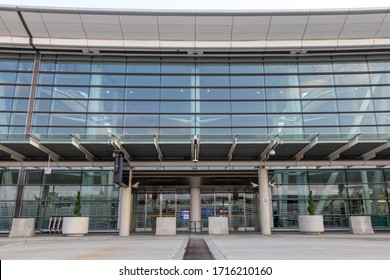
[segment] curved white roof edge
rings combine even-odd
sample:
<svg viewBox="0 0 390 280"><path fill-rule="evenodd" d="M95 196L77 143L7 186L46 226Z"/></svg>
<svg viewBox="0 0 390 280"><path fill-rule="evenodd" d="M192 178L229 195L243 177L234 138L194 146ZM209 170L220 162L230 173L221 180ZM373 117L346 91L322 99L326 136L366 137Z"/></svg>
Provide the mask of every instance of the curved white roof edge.
<svg viewBox="0 0 390 280"><path fill-rule="evenodd" d="M101 51L183 51L188 53L213 51L236 52L257 52L288 51L293 54L302 53L312 50L328 51L347 50L363 50L390 49L390 8L346 9L298 10L136 10L69 8L0 5L0 48L6 48L50 50L77 50L88 53L97 53Z"/></svg>

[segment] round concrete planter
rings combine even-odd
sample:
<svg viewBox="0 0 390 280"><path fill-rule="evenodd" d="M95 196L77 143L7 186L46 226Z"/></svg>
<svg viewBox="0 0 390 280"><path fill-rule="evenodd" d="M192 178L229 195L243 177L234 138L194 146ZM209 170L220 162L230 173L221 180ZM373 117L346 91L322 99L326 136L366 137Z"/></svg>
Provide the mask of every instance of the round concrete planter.
<svg viewBox="0 0 390 280"><path fill-rule="evenodd" d="M298 218L299 228L300 232L307 234L319 234L323 232L324 232L324 228L323 217L322 215L299 215Z"/></svg>
<svg viewBox="0 0 390 280"><path fill-rule="evenodd" d="M62 230L62 234L69 236L83 236L88 233L89 223L89 217L64 217L63 219Z"/></svg>

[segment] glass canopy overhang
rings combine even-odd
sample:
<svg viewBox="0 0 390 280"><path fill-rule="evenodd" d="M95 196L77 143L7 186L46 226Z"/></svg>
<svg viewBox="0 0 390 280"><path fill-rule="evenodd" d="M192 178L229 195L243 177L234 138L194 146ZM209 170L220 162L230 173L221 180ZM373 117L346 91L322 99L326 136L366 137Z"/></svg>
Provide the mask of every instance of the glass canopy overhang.
<svg viewBox="0 0 390 280"><path fill-rule="evenodd" d="M84 166L113 166L113 152L118 149L123 152L126 164L135 167L175 166L179 167L212 166L276 166L361 166L366 165L383 166L390 165L390 135L332 135L328 134L306 135L278 135L274 136L260 135L178 135L174 136L164 135L46 135L38 134L28 135L20 134L0 136L0 167L35 166L42 166L42 162L52 161L53 166Z"/></svg>

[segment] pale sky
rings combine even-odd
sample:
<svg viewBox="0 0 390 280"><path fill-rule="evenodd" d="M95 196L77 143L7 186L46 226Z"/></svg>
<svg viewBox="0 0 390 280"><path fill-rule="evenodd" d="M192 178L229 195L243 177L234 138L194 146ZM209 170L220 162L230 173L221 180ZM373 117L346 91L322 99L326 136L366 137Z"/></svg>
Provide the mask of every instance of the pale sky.
<svg viewBox="0 0 390 280"><path fill-rule="evenodd" d="M390 0L298 0L210 0L65 0L13 0L15 1L0 0L0 4L11 5L38 6L65 7L99 8L124 9L182 9L201 10L205 9L214 10L247 10L254 9L258 10L279 9L315 9L346 8L363 8L390 7Z"/></svg>

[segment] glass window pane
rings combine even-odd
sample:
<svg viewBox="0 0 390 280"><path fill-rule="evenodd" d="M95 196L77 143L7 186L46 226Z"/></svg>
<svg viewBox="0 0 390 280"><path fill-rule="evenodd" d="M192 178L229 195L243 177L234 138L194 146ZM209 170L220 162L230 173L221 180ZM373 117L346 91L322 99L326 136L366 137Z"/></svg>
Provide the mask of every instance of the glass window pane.
<svg viewBox="0 0 390 280"><path fill-rule="evenodd" d="M338 98L367 98L371 97L371 92L370 87L339 87L337 88L336 89Z"/></svg>
<svg viewBox="0 0 390 280"><path fill-rule="evenodd" d="M160 73L160 63L158 62L128 62L127 65L127 72L130 73Z"/></svg>
<svg viewBox="0 0 390 280"><path fill-rule="evenodd" d="M123 73L126 72L126 63L124 62L101 62L95 61L93 62L92 63L92 72L119 72Z"/></svg>
<svg viewBox="0 0 390 280"><path fill-rule="evenodd" d="M303 117L305 126L338 126L339 124L339 120L337 115L335 114L304 114Z"/></svg>
<svg viewBox="0 0 390 280"><path fill-rule="evenodd" d="M264 113L265 111L265 102L260 102L256 101L248 102L232 102L231 104L233 113L256 113L254 112Z"/></svg>
<svg viewBox="0 0 390 280"><path fill-rule="evenodd" d="M59 100L53 99L51 109L52 111L63 112L87 112L87 100L77 100L73 99L63 100ZM47 111L50 107L47 107L46 110Z"/></svg>
<svg viewBox="0 0 390 280"><path fill-rule="evenodd" d="M164 73L179 73L177 74L186 73L195 73L195 64L193 63L181 63L177 62L177 63L172 62L172 63L167 62L163 62L161 72Z"/></svg>
<svg viewBox="0 0 390 280"><path fill-rule="evenodd" d="M231 76L230 79L230 85L233 86L264 86L264 76Z"/></svg>
<svg viewBox="0 0 390 280"><path fill-rule="evenodd" d="M274 75L270 76L265 76L265 85L268 86L298 86L299 84L299 80L297 75L279 75L275 76Z"/></svg>
<svg viewBox="0 0 390 280"><path fill-rule="evenodd" d="M0 185L0 201L11 201L16 200L17 188L17 186L5 186Z"/></svg>
<svg viewBox="0 0 390 280"><path fill-rule="evenodd" d="M330 170L328 171L312 171L308 172L308 179L310 184L325 184L323 183L330 184L345 184L346 182L345 174L344 170L339 170L333 171L335 170ZM338 192L337 188L334 193L335 194L339 193Z"/></svg>
<svg viewBox="0 0 390 280"><path fill-rule="evenodd" d="M266 104L267 112L281 112L279 113L286 112L301 112L301 102L299 101L267 101Z"/></svg>
<svg viewBox="0 0 390 280"><path fill-rule="evenodd" d="M227 73L225 74L229 73L229 65L226 61L226 63L198 63L196 64L197 70L196 72L199 73L222 73L220 74Z"/></svg>
<svg viewBox="0 0 390 280"><path fill-rule="evenodd" d="M14 69L14 70L18 69L18 63L19 63L17 59L13 60L14 59L0 59L0 70L7 70Z"/></svg>
<svg viewBox="0 0 390 280"><path fill-rule="evenodd" d="M165 101L163 102L161 102L161 109L160 109L162 113L186 113L195 112L195 102L187 101L177 102L171 101L173 102Z"/></svg>
<svg viewBox="0 0 390 280"><path fill-rule="evenodd" d="M184 87L195 86L195 81L196 81L194 76L161 76L161 86L176 86L174 87L182 86Z"/></svg>
<svg viewBox="0 0 390 280"><path fill-rule="evenodd" d="M124 118L124 126L129 127L133 126L146 127L158 127L159 125L159 117L156 115L125 115Z"/></svg>
<svg viewBox="0 0 390 280"><path fill-rule="evenodd" d="M372 89L372 93L373 97L380 97L389 98L390 96L390 86L372 86L371 89Z"/></svg>
<svg viewBox="0 0 390 280"><path fill-rule="evenodd" d="M283 115L269 115L267 116L268 126L271 126L278 127L282 128L286 126L302 126L302 117L301 115L293 114L287 114Z"/></svg>
<svg viewBox="0 0 390 280"><path fill-rule="evenodd" d="M303 86L321 86L334 85L334 79L333 75L301 75L299 76L300 80L300 84Z"/></svg>
<svg viewBox="0 0 390 280"><path fill-rule="evenodd" d="M55 75L55 79L54 84L57 84L62 85L60 84L67 85L89 85L90 83L90 75L88 74L66 74L60 73Z"/></svg>
<svg viewBox="0 0 390 280"><path fill-rule="evenodd" d="M352 113L350 114L340 114L340 124L343 125L375 125L375 116L372 112L372 114L368 113Z"/></svg>
<svg viewBox="0 0 390 280"><path fill-rule="evenodd" d="M0 72L0 83L16 83L16 80L17 74L15 71L14 73Z"/></svg>
<svg viewBox="0 0 390 280"><path fill-rule="evenodd" d="M355 85L364 84L370 84L370 82L368 74L338 74L340 75L335 75L335 83L338 85L352 85L357 84Z"/></svg>
<svg viewBox="0 0 390 280"><path fill-rule="evenodd" d="M317 99L324 98L336 98L335 89L330 87L325 87L327 88L301 88L301 98L305 98L309 99L313 98Z"/></svg>
<svg viewBox="0 0 390 280"><path fill-rule="evenodd" d="M126 84L129 86L160 86L160 76L158 75L128 75L126 80Z"/></svg>
<svg viewBox="0 0 390 280"><path fill-rule="evenodd" d="M99 113L106 112L119 112L119 113L124 111L124 102L120 100L90 100L88 106L88 111L91 112L101 112Z"/></svg>
<svg viewBox="0 0 390 280"><path fill-rule="evenodd" d="M288 62L284 63L265 63L264 66L265 73L296 73L298 72L297 63L293 62Z"/></svg>
<svg viewBox="0 0 390 280"><path fill-rule="evenodd" d="M121 86L125 85L125 75L109 75L97 74L93 74L91 77L91 85L98 85L117 86Z"/></svg>
<svg viewBox="0 0 390 280"><path fill-rule="evenodd" d="M193 88L162 88L161 91L161 98L162 100L167 99L186 99L195 98L195 89Z"/></svg>
<svg viewBox="0 0 390 280"><path fill-rule="evenodd" d="M331 62L299 62L298 65L300 74L301 73L309 73L328 72L332 72L332 66Z"/></svg>
<svg viewBox="0 0 390 280"><path fill-rule="evenodd" d="M125 98L128 99L159 99L160 95L160 89L158 88L127 88L125 94Z"/></svg>
<svg viewBox="0 0 390 280"><path fill-rule="evenodd" d="M380 61L368 61L368 67L370 71L389 71L390 69L390 61L385 58L383 58L382 57Z"/></svg>
<svg viewBox="0 0 390 280"><path fill-rule="evenodd" d="M232 88L231 91L231 99L264 99L265 97L265 90L262 88Z"/></svg>
<svg viewBox="0 0 390 280"><path fill-rule="evenodd" d="M354 61L352 62L333 62L333 68L335 72L351 72L368 71L367 64L366 62L362 62Z"/></svg>
<svg viewBox="0 0 390 280"><path fill-rule="evenodd" d="M51 114L50 117L50 123L49 121L50 126L85 126L86 118L85 114Z"/></svg>
<svg viewBox="0 0 390 280"><path fill-rule="evenodd" d="M336 112L338 111L337 104L335 100L303 100L302 102L302 106L303 112L314 112L312 113L319 112Z"/></svg>
<svg viewBox="0 0 390 280"><path fill-rule="evenodd" d="M388 111L390 107L390 98L388 99L378 99L374 100L374 104L376 112L377 111Z"/></svg>
<svg viewBox="0 0 390 280"><path fill-rule="evenodd" d="M229 86L229 76L198 76L199 86L211 86L209 87L216 86Z"/></svg>
<svg viewBox="0 0 390 280"><path fill-rule="evenodd" d="M223 126L231 126L231 115L198 115L196 119L196 125L199 127L204 127Z"/></svg>
<svg viewBox="0 0 390 280"><path fill-rule="evenodd" d="M157 101L126 101L125 104L125 112L130 113L158 113L159 111L159 102Z"/></svg>
<svg viewBox="0 0 390 280"><path fill-rule="evenodd" d="M241 63L235 62L230 64L230 73L263 73L263 64L261 63Z"/></svg>
<svg viewBox="0 0 390 280"><path fill-rule="evenodd" d="M200 88L202 89L197 89L199 92L199 98L202 99L224 99L229 100L230 98L230 89L228 88Z"/></svg>
<svg viewBox="0 0 390 280"><path fill-rule="evenodd" d="M81 72L90 72L91 70L91 62L89 61L85 61L73 60L71 61L57 61L57 71ZM53 67L54 62L45 61L45 65L41 66L41 70L48 70L53 69L54 65Z"/></svg>
<svg viewBox="0 0 390 280"><path fill-rule="evenodd" d="M266 116L264 115L255 114L253 115L232 115L232 125L235 127L261 127L261 126L265 127L266 125Z"/></svg>
<svg viewBox="0 0 390 280"><path fill-rule="evenodd" d="M25 113L12 113L11 117L11 121L10 125L25 126L26 122L26 118L27 114Z"/></svg>
<svg viewBox="0 0 390 280"><path fill-rule="evenodd" d="M360 112L369 111L373 111L373 105L372 100L362 99L355 99L351 100L338 100L338 104L340 112L341 111L356 111Z"/></svg>
<svg viewBox="0 0 390 280"><path fill-rule="evenodd" d="M299 88L267 88L266 91L266 98L269 99L296 99L300 98Z"/></svg>
<svg viewBox="0 0 390 280"><path fill-rule="evenodd" d="M211 102L196 102L197 112L204 113L230 113L230 102L225 102L219 101L213 102L209 101Z"/></svg>

